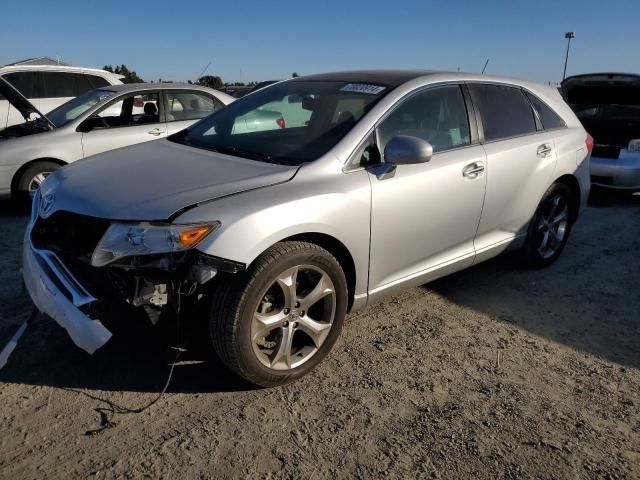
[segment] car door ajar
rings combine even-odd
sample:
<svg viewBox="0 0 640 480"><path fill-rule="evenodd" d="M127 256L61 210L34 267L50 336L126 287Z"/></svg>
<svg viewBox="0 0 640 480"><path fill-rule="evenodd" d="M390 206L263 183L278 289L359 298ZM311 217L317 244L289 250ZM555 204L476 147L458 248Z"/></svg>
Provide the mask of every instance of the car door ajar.
<svg viewBox="0 0 640 480"><path fill-rule="evenodd" d="M116 99L81 124L83 152L84 157L93 155L110 150L166 137L167 133L167 128L162 115L162 104L158 91L145 91L132 94Z"/></svg>
<svg viewBox="0 0 640 480"><path fill-rule="evenodd" d="M496 250L503 250L518 236L526 234L528 224L539 202L550 183L555 169L556 158L553 134L542 130L526 95L520 88L506 85L482 84L470 84L469 88L473 101L479 112L479 127L484 138L484 146L487 156L487 187L482 215L475 242L478 262L496 254Z"/></svg>
<svg viewBox="0 0 640 480"><path fill-rule="evenodd" d="M429 88L407 98L384 119L377 129L379 149L383 153L386 142L395 135L406 135L418 137L431 143L434 153L429 162L409 165L398 165L392 177L378 178L371 169L372 201L369 293L372 299L383 292L387 293L401 286L417 285L472 264L474 259L473 241L481 214L486 180L484 172L485 156L484 149L478 143L474 117L468 114L467 105L469 101L462 86L456 84Z"/></svg>

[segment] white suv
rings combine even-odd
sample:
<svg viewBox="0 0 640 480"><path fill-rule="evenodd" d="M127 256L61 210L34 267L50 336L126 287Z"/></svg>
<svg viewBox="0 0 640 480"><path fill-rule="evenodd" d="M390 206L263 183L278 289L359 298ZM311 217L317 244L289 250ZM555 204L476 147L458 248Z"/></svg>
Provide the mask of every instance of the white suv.
<svg viewBox="0 0 640 480"><path fill-rule="evenodd" d="M123 76L97 69L59 65L52 66L40 65L10 65L0 67L0 75L11 84L41 112L45 114L66 102L90 90L110 85L121 84ZM18 111L10 105L8 101L0 95L0 130L12 125L21 123L25 120Z"/></svg>

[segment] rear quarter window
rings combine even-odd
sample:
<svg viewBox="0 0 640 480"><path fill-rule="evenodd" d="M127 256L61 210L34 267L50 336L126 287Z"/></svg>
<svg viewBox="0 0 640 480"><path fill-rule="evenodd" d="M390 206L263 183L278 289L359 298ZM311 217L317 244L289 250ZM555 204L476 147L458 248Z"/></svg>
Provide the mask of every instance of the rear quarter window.
<svg viewBox="0 0 640 480"><path fill-rule="evenodd" d="M564 128L566 125L564 121L547 105L540 99L534 95L527 92L526 94L537 113L542 124L542 128L546 130L560 128Z"/></svg>
<svg viewBox="0 0 640 480"><path fill-rule="evenodd" d="M83 75L88 79L93 89L108 86L111 84L104 78L96 75L90 75L86 74L88 75Z"/></svg>
<svg viewBox="0 0 640 480"><path fill-rule="evenodd" d="M522 91L516 87L497 85L468 85L474 102L480 111L484 133L485 141L491 141L514 137L536 132L536 126L534 114L530 104Z"/></svg>

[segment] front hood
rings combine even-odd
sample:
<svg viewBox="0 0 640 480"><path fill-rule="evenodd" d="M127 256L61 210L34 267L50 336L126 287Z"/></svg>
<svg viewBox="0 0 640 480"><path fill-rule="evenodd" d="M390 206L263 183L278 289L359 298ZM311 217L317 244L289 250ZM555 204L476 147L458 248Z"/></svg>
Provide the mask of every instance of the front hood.
<svg viewBox="0 0 640 480"><path fill-rule="evenodd" d="M41 188L41 195L53 201L53 207L48 208L47 217L59 209L90 216L118 220L168 220L178 212L203 202L249 190L285 182L295 175L297 167L278 165L219 154L174 143L167 140L159 140L111 151L79 161L58 170L48 177Z"/></svg>
<svg viewBox="0 0 640 480"><path fill-rule="evenodd" d="M0 76L0 94L2 94L12 106L18 110L25 120L29 120L31 114L36 114L42 118L53 128L53 124L40 112L15 88L8 82Z"/></svg>

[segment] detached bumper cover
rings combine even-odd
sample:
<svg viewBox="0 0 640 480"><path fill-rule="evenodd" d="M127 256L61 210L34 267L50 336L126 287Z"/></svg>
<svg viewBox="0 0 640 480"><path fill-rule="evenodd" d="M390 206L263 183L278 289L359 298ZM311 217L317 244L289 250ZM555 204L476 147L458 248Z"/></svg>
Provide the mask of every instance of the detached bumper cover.
<svg viewBox="0 0 640 480"><path fill-rule="evenodd" d="M25 236L23 250L23 276L26 287L33 302L39 311L50 316L61 326L66 329L73 342L79 347L91 354L104 345L112 336L111 332L105 328L101 322L90 318L77 307L96 301L74 277L54 253L46 250L38 250L33 247L30 240L30 227Z"/></svg>

